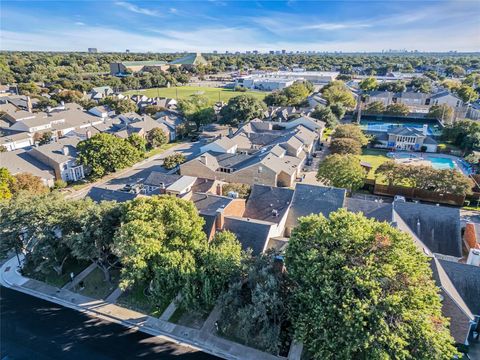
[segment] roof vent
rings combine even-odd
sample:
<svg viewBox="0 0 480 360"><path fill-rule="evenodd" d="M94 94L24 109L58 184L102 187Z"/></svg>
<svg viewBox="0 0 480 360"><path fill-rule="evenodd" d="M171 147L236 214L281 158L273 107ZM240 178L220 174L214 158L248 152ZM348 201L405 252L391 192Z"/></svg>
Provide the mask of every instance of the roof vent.
<svg viewBox="0 0 480 360"><path fill-rule="evenodd" d="M272 216L277 217L279 216L279 214L278 210L274 209L272 209Z"/></svg>

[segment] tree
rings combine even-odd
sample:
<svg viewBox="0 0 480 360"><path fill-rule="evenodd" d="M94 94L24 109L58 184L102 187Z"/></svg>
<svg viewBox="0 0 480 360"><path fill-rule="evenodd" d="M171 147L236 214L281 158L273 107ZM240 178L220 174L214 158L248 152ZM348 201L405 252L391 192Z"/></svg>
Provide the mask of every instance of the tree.
<svg viewBox="0 0 480 360"><path fill-rule="evenodd" d="M462 85L458 91L457 90L457 95L461 98L463 102L468 103L470 103L476 101L479 97L478 93L471 87L467 85Z"/></svg>
<svg viewBox="0 0 480 360"><path fill-rule="evenodd" d="M77 259L84 260L95 263L98 268L103 271L105 281L110 281L110 270L117 260L113 253L113 241L115 233L120 224L120 206L114 202L102 201L99 205L88 199L69 203L73 208L67 213L74 218L70 221L75 224L63 233L64 240L71 250L72 255Z"/></svg>
<svg viewBox="0 0 480 360"><path fill-rule="evenodd" d="M15 175L15 182L12 184L11 189L14 194L18 193L21 191L25 191L31 194L40 194L49 192L49 188L44 184L40 177L33 175L29 173L20 173Z"/></svg>
<svg viewBox="0 0 480 360"><path fill-rule="evenodd" d="M16 179L9 171L7 168L1 166L0 171L0 202L1 200L10 199L12 196L12 191L14 184L15 186Z"/></svg>
<svg viewBox="0 0 480 360"><path fill-rule="evenodd" d="M239 339L247 345L258 348L273 354L278 354L282 350L288 349L289 345L282 337L282 329L289 328L288 314L288 302L290 285L286 274L283 270L283 265L277 258L279 254L270 251L255 257L246 257L242 263L242 270L239 277L231 283L228 289L220 298L221 312L219 322L219 331L223 334Z"/></svg>
<svg viewBox="0 0 480 360"><path fill-rule="evenodd" d="M350 90L346 86L342 81L333 81L328 84L321 89L322 95L328 102L329 104L340 103L348 108L354 108L356 104L355 98Z"/></svg>
<svg viewBox="0 0 480 360"><path fill-rule="evenodd" d="M351 191L356 190L363 186L366 172L360 164L358 158L353 155L348 155L332 154L334 155L327 156L319 165L317 176L317 180L325 182L329 185L342 188L345 188Z"/></svg>
<svg viewBox="0 0 480 360"><path fill-rule="evenodd" d="M99 101L100 104L106 105L112 109L117 114L119 114L131 112L136 112L138 109L136 103L131 100L127 98L123 99L114 98L109 96L104 98Z"/></svg>
<svg viewBox="0 0 480 360"><path fill-rule="evenodd" d="M412 238L408 234L398 230L385 222L380 222L340 209L327 219L321 215L312 215L300 219L300 223L293 231L286 251L285 262L289 275L295 285L290 303L292 320L296 338L302 342L313 359L384 359L391 358L414 359L452 359L457 353L448 328L448 320L442 316L440 298L429 267L429 259L417 249Z"/></svg>
<svg viewBox="0 0 480 360"><path fill-rule="evenodd" d="M115 171L131 166L141 158L141 153L127 141L110 134L104 133L100 133L93 136L89 139L80 142L77 146L79 162L90 169L92 178L98 178Z"/></svg>
<svg viewBox="0 0 480 360"><path fill-rule="evenodd" d="M361 81L359 84L360 89L364 91L372 91L377 89L378 85L377 80L373 77L368 77Z"/></svg>
<svg viewBox="0 0 480 360"><path fill-rule="evenodd" d="M416 77L409 82L408 86L412 87L415 91L421 92L427 94L431 92L432 91L432 87L431 80L425 77Z"/></svg>
<svg viewBox="0 0 480 360"><path fill-rule="evenodd" d="M343 155L347 154L360 155L361 153L361 144L357 140L350 138L334 138L330 145L330 149L332 154L339 154Z"/></svg>
<svg viewBox="0 0 480 360"><path fill-rule="evenodd" d="M271 93L265 97L264 102L269 106L297 106L302 104L313 90L313 86L310 82L306 81L298 81L293 84L279 91Z"/></svg>
<svg viewBox="0 0 480 360"><path fill-rule="evenodd" d="M384 82L378 85L378 90L382 91L397 92L403 92L406 90L406 86L405 82L400 80L401 81L388 82Z"/></svg>
<svg viewBox="0 0 480 360"><path fill-rule="evenodd" d="M461 66L457 65L450 65L452 66L448 66L445 70L447 76L460 77L465 75L465 71Z"/></svg>
<svg viewBox="0 0 480 360"><path fill-rule="evenodd" d="M256 98L250 95L245 94L234 97L229 100L227 105L223 107L220 113L223 118L223 122L230 124L235 126L241 123L247 122L255 118L263 118L266 107L264 103Z"/></svg>
<svg viewBox="0 0 480 360"><path fill-rule="evenodd" d="M43 133L39 139L39 143L40 147L42 145L48 144L52 141L52 137L53 135L51 131L46 131L48 132Z"/></svg>
<svg viewBox="0 0 480 360"><path fill-rule="evenodd" d="M186 158L182 153L176 152L164 158L163 166L167 169L172 169L185 162Z"/></svg>
<svg viewBox="0 0 480 360"><path fill-rule="evenodd" d="M341 103L333 103L335 104L331 104L329 107L335 116L340 120L345 116L346 110L343 104Z"/></svg>
<svg viewBox="0 0 480 360"><path fill-rule="evenodd" d="M322 121L325 122L328 128L334 128L336 127L338 123L338 119L332 111L330 107L326 107L319 105L317 105L317 106L313 112L311 113L311 117Z"/></svg>
<svg viewBox="0 0 480 360"><path fill-rule="evenodd" d="M135 133L133 133L127 138L127 142L129 143L140 152L143 153L146 151L147 141L141 136Z"/></svg>
<svg viewBox="0 0 480 360"><path fill-rule="evenodd" d="M339 138L348 138L356 140L362 147L368 144L369 140L358 125L350 124L345 124L340 126L336 127L334 132L332 135L332 139Z"/></svg>
<svg viewBox="0 0 480 360"><path fill-rule="evenodd" d="M237 193L239 198L243 199L247 199L250 194L251 190L251 189L250 185L246 184L238 183L226 183L222 185L222 194L227 195L231 192L233 192Z"/></svg>
<svg viewBox="0 0 480 360"><path fill-rule="evenodd" d="M444 140L451 142L457 146L461 147L465 151L469 151L477 149L480 147L480 144L478 140L480 137L480 125L478 122L470 120L459 120L445 127L442 136Z"/></svg>
<svg viewBox="0 0 480 360"><path fill-rule="evenodd" d="M264 98L264 102L269 106L287 106L289 101L288 97L282 92L280 91L276 91L269 94Z"/></svg>
<svg viewBox="0 0 480 360"><path fill-rule="evenodd" d="M152 295L151 299L157 305L170 302L186 285L189 278L197 269L198 265L197 261L207 250L207 240L202 228L204 222L192 202L171 196L155 196L146 198L138 198L126 203L122 204L120 226L114 238L114 252L119 258L123 266L121 274L120 288L125 289L137 284L148 284L149 290Z"/></svg>
<svg viewBox="0 0 480 360"><path fill-rule="evenodd" d="M5 152L7 152L8 151L6 147L4 145L0 145L0 153Z"/></svg>
<svg viewBox="0 0 480 360"><path fill-rule="evenodd" d="M453 108L446 104L442 104L440 105L435 105L431 106L427 115L427 117L432 118L434 118L442 121L447 124L451 123L453 119L454 113L454 112Z"/></svg>
<svg viewBox="0 0 480 360"><path fill-rule="evenodd" d="M148 144L151 148L156 148L164 145L168 143L168 139L166 134L159 128L154 128L147 132L146 137Z"/></svg>
<svg viewBox="0 0 480 360"><path fill-rule="evenodd" d="M201 312L212 309L218 297L227 287L230 281L237 275L240 270L240 264L242 257L242 248L235 235L228 231L216 232L214 239L210 242L206 252L199 261L199 265L193 275L188 277L186 285L182 292L182 306L187 309Z"/></svg>
<svg viewBox="0 0 480 360"><path fill-rule="evenodd" d="M211 123L215 120L215 113L214 109L210 105L210 101L206 96L198 95L193 95L188 98L180 100L179 103L179 108L182 112L188 121L194 122L196 126L196 130L199 131L201 125L205 125Z"/></svg>
<svg viewBox="0 0 480 360"><path fill-rule="evenodd" d="M410 110L408 106L402 103L397 103L395 104L391 104L386 107L385 114L391 115L402 116L407 116L410 112Z"/></svg>
<svg viewBox="0 0 480 360"><path fill-rule="evenodd" d="M480 73L476 72L477 73L472 73L466 76L464 80L461 82L464 84L472 87L473 88L477 88L480 84Z"/></svg>
<svg viewBox="0 0 480 360"><path fill-rule="evenodd" d="M384 104L380 101L375 101L370 103L369 103L364 111L365 113L372 114L380 114L384 112L385 112L385 108Z"/></svg>

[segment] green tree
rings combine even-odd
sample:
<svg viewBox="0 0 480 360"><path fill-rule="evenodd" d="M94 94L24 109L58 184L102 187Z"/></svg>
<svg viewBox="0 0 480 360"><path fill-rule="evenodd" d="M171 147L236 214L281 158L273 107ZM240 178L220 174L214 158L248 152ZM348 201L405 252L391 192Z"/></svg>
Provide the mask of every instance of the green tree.
<svg viewBox="0 0 480 360"><path fill-rule="evenodd" d="M98 102L101 104L106 105L112 109L117 114L119 114L131 112L136 112L138 109L136 103L131 100L127 98L125 99L120 99L108 96Z"/></svg>
<svg viewBox="0 0 480 360"><path fill-rule="evenodd" d="M338 123L338 119L332 111L330 107L326 107L319 105L317 105L317 106L313 112L311 113L311 117L322 121L325 122L328 128L334 128L336 127Z"/></svg>
<svg viewBox="0 0 480 360"><path fill-rule="evenodd" d="M327 219L321 215L312 215L300 219L300 223L294 230L286 251L285 260L289 275L295 285L290 303L292 320L296 338L302 342L313 359L384 359L388 358L446 360L452 359L457 353L448 328L448 320L442 316L440 298L429 267L429 259L417 249L411 237L386 223L365 218L362 214L352 214L341 208Z"/></svg>
<svg viewBox="0 0 480 360"><path fill-rule="evenodd" d="M312 91L304 82L295 82L295 83L287 87L282 91L288 100L287 101L287 105L299 105L303 103Z"/></svg>
<svg viewBox="0 0 480 360"><path fill-rule="evenodd" d="M340 120L345 116L346 110L343 104L339 103L335 103L330 105L329 106L329 107L335 116Z"/></svg>
<svg viewBox="0 0 480 360"><path fill-rule="evenodd" d="M457 90L457 95L461 98L463 102L468 103L470 103L476 101L479 97L478 93L471 87L467 85L462 85L458 91Z"/></svg>
<svg viewBox="0 0 480 360"><path fill-rule="evenodd" d="M445 71L447 75L447 76L460 77L465 75L465 71L462 66L456 65L451 65L446 68Z"/></svg>
<svg viewBox="0 0 480 360"><path fill-rule="evenodd" d="M0 145L0 153L3 152L7 152L8 151L6 147L4 145Z"/></svg>
<svg viewBox="0 0 480 360"><path fill-rule="evenodd" d="M431 106L427 115L427 117L432 118L434 118L442 121L446 124L450 124L453 120L454 112L453 108L446 104L442 104L440 105L435 105Z"/></svg>
<svg viewBox="0 0 480 360"><path fill-rule="evenodd" d="M164 160L163 165L166 169L172 169L186 161L186 158L182 153L176 152L172 154L167 156Z"/></svg>
<svg viewBox="0 0 480 360"><path fill-rule="evenodd" d="M234 97L229 100L227 105L223 107L220 113L223 118L223 122L229 124L236 126L240 123L247 122L255 118L263 118L266 107L264 103L256 98L250 95L245 94Z"/></svg>
<svg viewBox="0 0 480 360"><path fill-rule="evenodd" d="M46 131L48 132L43 133L40 138L39 141L39 145L43 145L48 144L52 141L52 137L53 135L51 131Z"/></svg>
<svg viewBox="0 0 480 360"><path fill-rule="evenodd" d="M345 188L351 191L357 190L363 186L366 172L360 164L360 162L356 156L352 155L346 155L334 154L328 156L320 163L317 175L317 179L335 187Z"/></svg>
<svg viewBox="0 0 480 360"><path fill-rule="evenodd" d="M4 167L0 167L0 200L10 199L12 196L12 189L15 184L16 180L14 176L10 173L8 169Z"/></svg>
<svg viewBox="0 0 480 360"><path fill-rule="evenodd" d="M49 188L45 185L40 177L33 175L29 173L19 173L14 176L15 180L11 187L12 193L16 194L22 191L27 192L31 194L40 194L49 192Z"/></svg>
<svg viewBox="0 0 480 360"><path fill-rule="evenodd" d="M401 81L397 81L393 82L384 82L380 84L379 83L378 90L382 91L397 92L403 92L406 90L406 86L405 82Z"/></svg>
<svg viewBox="0 0 480 360"><path fill-rule="evenodd" d="M372 91L377 89L378 88L378 84L376 79L373 77L368 77L361 81L359 84L360 89L364 91Z"/></svg>
<svg viewBox="0 0 480 360"><path fill-rule="evenodd" d="M114 252L119 258L123 266L121 274L120 288L125 289L139 283L147 283L151 292L153 301L158 305L170 302L186 285L189 278L197 269L199 260L207 250L207 240L202 228L204 222L192 202L170 196L154 196L152 197L135 199L122 205L121 225L114 238Z"/></svg>
<svg viewBox="0 0 480 360"><path fill-rule="evenodd" d="M470 120L459 120L445 127L442 136L445 141L451 142L457 146L461 147L464 151L469 151L478 149L480 145L478 141L476 140L480 138L480 125L478 122Z"/></svg>
<svg viewBox="0 0 480 360"><path fill-rule="evenodd" d="M159 128L154 128L147 132L146 137L148 144L151 148L156 148L164 145L168 143L168 139L166 134Z"/></svg>
<svg viewBox="0 0 480 360"><path fill-rule="evenodd" d="M139 134L133 133L127 138L127 142L129 143L140 152L143 153L146 151L147 141L141 136Z"/></svg>
<svg viewBox="0 0 480 360"><path fill-rule="evenodd" d="M408 106L402 103L397 103L395 104L391 104L386 107L385 114L391 115L402 116L407 116L410 112L410 110Z"/></svg>
<svg viewBox="0 0 480 360"><path fill-rule="evenodd" d="M427 94L431 92L432 90L432 84L430 79L425 77L416 77L409 82L408 86L412 87L415 91L421 92Z"/></svg>
<svg viewBox="0 0 480 360"><path fill-rule="evenodd" d="M287 106L289 101L289 100L285 94L281 91L276 91L269 94L265 97L264 102L269 106Z"/></svg>
<svg viewBox="0 0 480 360"><path fill-rule="evenodd" d="M321 89L322 95L328 102L329 104L340 103L347 108L354 108L356 104L356 100L352 93L345 84L341 81L334 81L331 82Z"/></svg>
<svg viewBox="0 0 480 360"><path fill-rule="evenodd" d="M82 141L77 145L79 162L90 169L92 178L98 178L115 171L131 166L141 158L141 153L126 140L122 139L110 134L103 133L93 135L90 139Z"/></svg>
<svg viewBox="0 0 480 360"><path fill-rule="evenodd" d="M380 114L384 112L385 112L385 108L384 104L380 101L373 101L367 105L364 111L365 113L372 114Z"/></svg>
<svg viewBox="0 0 480 360"><path fill-rule="evenodd" d="M350 124L345 124L340 126L336 127L334 132L332 135L332 139L341 138L348 138L356 140L362 147L368 144L369 140L358 125Z"/></svg>
<svg viewBox="0 0 480 360"><path fill-rule="evenodd" d="M347 154L360 155L362 151L361 150L361 144L357 140L350 138L334 138L331 142L330 146L330 150L332 154L339 154L343 155Z"/></svg>
<svg viewBox="0 0 480 360"><path fill-rule="evenodd" d="M182 112L188 121L194 122L196 126L196 130L199 131L201 125L205 125L211 123L215 120L215 114L214 110L210 105L210 101L206 96L198 95L193 95L188 98L180 100L179 103L179 108Z"/></svg>

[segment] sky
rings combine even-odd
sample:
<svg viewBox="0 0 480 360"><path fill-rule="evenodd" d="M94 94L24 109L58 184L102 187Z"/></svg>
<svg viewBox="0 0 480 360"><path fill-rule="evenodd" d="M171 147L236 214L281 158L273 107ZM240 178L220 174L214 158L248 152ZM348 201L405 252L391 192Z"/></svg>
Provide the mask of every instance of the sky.
<svg viewBox="0 0 480 360"><path fill-rule="evenodd" d="M99 51L164 52L188 51L211 52L258 50L265 53L270 50L366 52L399 49L426 51L480 51L480 0L395 0L373 1L366 0L346 1L307 1L303 0L275 1L238 1L216 0L178 1L89 0L77 1L16 1L0 0L0 50L62 51L85 51L90 47L96 47Z"/></svg>

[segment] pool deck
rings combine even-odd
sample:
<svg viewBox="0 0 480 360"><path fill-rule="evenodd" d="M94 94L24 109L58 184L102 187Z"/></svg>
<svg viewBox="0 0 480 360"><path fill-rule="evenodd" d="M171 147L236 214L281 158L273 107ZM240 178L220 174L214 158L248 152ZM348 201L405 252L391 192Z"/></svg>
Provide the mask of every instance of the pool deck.
<svg viewBox="0 0 480 360"><path fill-rule="evenodd" d="M433 153L425 153L402 151L398 151L394 152L390 152L386 155L396 160L408 160L408 158L405 158L405 155L408 155L415 159L419 159L418 165L425 165L428 163L432 166L428 158L437 158L448 159L452 160L454 165L454 169L461 171L464 175L469 176L470 172L464 163L463 159L453 155ZM413 164L409 163L412 165L417 165Z"/></svg>

